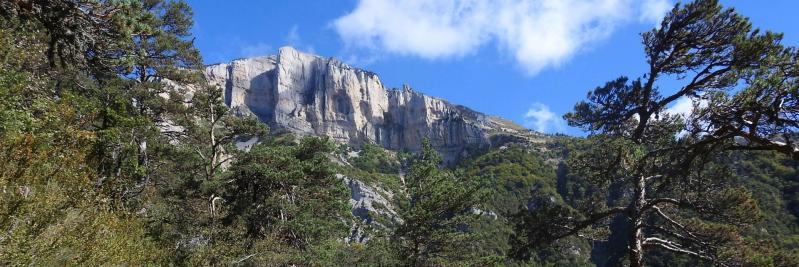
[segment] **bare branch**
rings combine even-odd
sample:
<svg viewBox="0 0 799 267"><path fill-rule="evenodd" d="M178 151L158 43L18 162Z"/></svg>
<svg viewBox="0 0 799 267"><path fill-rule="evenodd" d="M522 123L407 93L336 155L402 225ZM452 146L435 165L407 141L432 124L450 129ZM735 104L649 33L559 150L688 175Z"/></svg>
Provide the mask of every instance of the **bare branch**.
<svg viewBox="0 0 799 267"><path fill-rule="evenodd" d="M697 257L703 259L713 261L715 260L711 257L704 254L706 253L702 251L694 251L687 248L678 243L672 241L659 238L655 237L650 237L643 240L644 246L652 246L662 248L674 252L681 253Z"/></svg>

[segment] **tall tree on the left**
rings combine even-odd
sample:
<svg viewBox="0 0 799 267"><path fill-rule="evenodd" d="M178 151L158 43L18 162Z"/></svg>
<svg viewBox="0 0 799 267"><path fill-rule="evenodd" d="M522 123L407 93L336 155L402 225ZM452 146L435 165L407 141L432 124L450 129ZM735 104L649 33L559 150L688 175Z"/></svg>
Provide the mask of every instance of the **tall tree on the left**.
<svg viewBox="0 0 799 267"><path fill-rule="evenodd" d="M159 155L173 149L161 128L170 125L176 115L185 111L187 97L179 90L173 90L166 80L182 83L202 82L197 68L201 65L200 57L190 38L191 10L181 1L20 0L0 2L0 185L3 189L0 193L0 265L89 265L123 263L138 265L162 264L168 250L153 238L148 222L153 220L150 211L154 204L151 197L158 194L153 185L169 178L171 174L162 169L169 162Z"/></svg>
<svg viewBox="0 0 799 267"><path fill-rule="evenodd" d="M134 12L128 12L123 18L126 22L126 31L130 38L122 42L115 56L114 75L108 86L97 92L97 97L103 99L98 127L101 142L96 143L94 154L100 173L118 186L118 192L113 192L123 200L140 193L153 182L152 176L162 177L168 173L159 173L162 162L152 161L170 149L168 136L162 133L163 128L173 126L174 117L182 114L187 96L173 84L198 84L203 81L198 68L202 65L198 50L194 46L190 34L192 11L184 1L173 1L149 0L134 4ZM119 177L122 173L132 174L128 177Z"/></svg>

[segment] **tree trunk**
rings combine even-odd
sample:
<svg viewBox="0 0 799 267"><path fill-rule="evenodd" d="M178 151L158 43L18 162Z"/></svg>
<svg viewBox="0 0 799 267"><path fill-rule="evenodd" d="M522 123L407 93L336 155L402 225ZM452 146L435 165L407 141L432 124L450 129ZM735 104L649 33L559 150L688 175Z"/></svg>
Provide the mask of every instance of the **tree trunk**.
<svg viewBox="0 0 799 267"><path fill-rule="evenodd" d="M643 252L642 211L645 204L646 178L642 176L638 178L635 188L635 193L633 201L631 204L632 208L630 212L631 226L629 245L629 259L631 267L643 267Z"/></svg>
<svg viewBox="0 0 799 267"><path fill-rule="evenodd" d="M214 104L213 101L209 101L210 123L209 135L211 146L211 154L210 165L207 170L207 174L206 179L211 180L216 173L216 166L218 158L217 145L215 136L215 132L216 116L214 108Z"/></svg>

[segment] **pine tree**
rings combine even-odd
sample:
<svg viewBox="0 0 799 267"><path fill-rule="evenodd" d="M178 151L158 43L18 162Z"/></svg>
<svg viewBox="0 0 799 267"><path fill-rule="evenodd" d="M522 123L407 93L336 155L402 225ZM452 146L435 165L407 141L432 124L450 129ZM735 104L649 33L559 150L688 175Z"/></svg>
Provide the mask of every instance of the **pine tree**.
<svg viewBox="0 0 799 267"><path fill-rule="evenodd" d="M95 146L94 158L101 174L108 180L118 184L118 199L125 200L136 195L152 184L152 178L170 174L160 169L162 163L151 160L171 149L168 136L163 133L163 128L171 126L177 118L183 116L179 105L184 105L187 97L176 85L203 84L199 69L203 65L199 53L193 45L189 30L193 23L191 10L184 1L170 1L152 0L132 3L124 12L119 12L120 29L128 35L117 46L112 68L114 72L107 76L100 76L102 85L96 93L96 97L102 99L97 125L100 141Z"/></svg>
<svg viewBox="0 0 799 267"><path fill-rule="evenodd" d="M587 150L576 153L570 160L570 173L588 180L593 194L573 208L553 203L535 210L523 221L529 245L575 235L604 238L601 227L614 218L622 221L625 227L614 227L612 235L627 240L627 258L630 266L644 266L647 250L659 250L724 265L740 261L730 253L743 245L741 230L757 221L760 215L756 202L747 190L733 185L729 168L722 163L729 159L730 150L747 149L773 149L791 154L797 150L794 146L774 135L795 136L796 124L783 124L793 119L797 110L791 110L792 104L775 107L782 100L792 103L785 90L759 90L760 79L750 78L782 68L774 58L788 59L796 57L779 44L782 35L752 29L748 20L731 9L723 9L715 0L699 0L682 6L677 4L657 28L642 34L649 70L647 74L637 79L619 78L589 92L587 101L578 103L572 112L565 116L569 123L589 131ZM666 112L667 106L682 98L694 99L694 111L686 117ZM674 92L659 90L658 81L667 76L675 76L684 84ZM771 82L772 88L795 87L795 77ZM764 105L751 105L749 94L767 100ZM741 82L747 84L747 89L725 98ZM758 123L738 124L751 118Z"/></svg>
<svg viewBox="0 0 799 267"><path fill-rule="evenodd" d="M411 164L410 169L405 179L405 190L408 196L399 204L402 221L393 234L392 240L399 258L408 266L431 266L446 260L459 257L457 252L466 240L468 228L463 219L479 201L477 189L471 181L453 176L450 172L438 168L442 159L432 147L429 140L425 139L422 144L422 150Z"/></svg>
<svg viewBox="0 0 799 267"><path fill-rule="evenodd" d="M1 152L0 183L3 189L0 204L0 228L6 234L0 242L0 265L79 265L122 264L157 265L163 263L165 256L158 243L149 237L144 220L130 212L110 203L105 186L98 187L99 178L91 161L92 148L98 137L96 122L97 108L101 101L96 94L105 84L99 81L110 77L116 81L115 73L105 65L112 61L102 57L111 54L123 41L117 11L131 7L122 3L79 1L2 1L0 5L0 52L4 60L0 64L0 142Z"/></svg>
<svg viewBox="0 0 799 267"><path fill-rule="evenodd" d="M327 140L313 137L305 137L297 145L289 146L265 143L257 144L235 161L224 175L225 181L218 185L219 199L210 203L210 209L215 212L225 230L218 235L217 246L231 246L244 249L240 255L227 255L236 258L230 260L252 263L293 264L318 262L331 259L325 258L325 245L343 245L342 239L346 234L347 227L344 222L349 214L346 190L340 180L333 175L328 156L333 147ZM214 259L200 260L205 264L213 264ZM212 254L207 256L212 258L225 256Z"/></svg>

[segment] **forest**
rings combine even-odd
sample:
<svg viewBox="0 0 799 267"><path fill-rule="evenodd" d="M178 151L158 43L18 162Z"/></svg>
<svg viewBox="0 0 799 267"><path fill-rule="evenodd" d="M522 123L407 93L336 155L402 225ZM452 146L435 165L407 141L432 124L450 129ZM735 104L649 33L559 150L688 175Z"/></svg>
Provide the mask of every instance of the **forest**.
<svg viewBox="0 0 799 267"><path fill-rule="evenodd" d="M585 130L586 136L546 135L546 143L508 143L478 150L456 164L446 164L427 139L419 151L392 151L371 143L357 148L318 136L300 136L274 131L254 117L238 114L225 105L224 90L209 84L202 75L203 60L191 34L193 9L181 0L2 0L0 6L0 266L590 266L799 266L799 50L781 43L783 34L759 29L743 15L712 0L697 0L674 6L657 26L640 34L648 71L640 76L607 77L609 81L590 90L565 118L569 125ZM351 200L354 180L371 188L387 202L371 204L375 209L354 211ZM683 96L693 99L693 110L687 117L668 113L664 110ZM660 85L665 77L677 77L678 89ZM259 141L246 149L236 145L247 140Z"/></svg>

